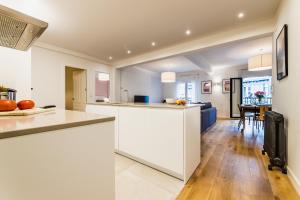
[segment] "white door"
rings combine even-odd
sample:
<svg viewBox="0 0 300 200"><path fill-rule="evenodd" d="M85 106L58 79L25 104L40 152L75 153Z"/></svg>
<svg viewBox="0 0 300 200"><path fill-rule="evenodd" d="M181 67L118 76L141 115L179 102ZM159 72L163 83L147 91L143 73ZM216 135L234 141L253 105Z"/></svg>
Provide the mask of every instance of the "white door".
<svg viewBox="0 0 300 200"><path fill-rule="evenodd" d="M86 101L86 71L84 70L73 71L73 110L81 111L85 111Z"/></svg>

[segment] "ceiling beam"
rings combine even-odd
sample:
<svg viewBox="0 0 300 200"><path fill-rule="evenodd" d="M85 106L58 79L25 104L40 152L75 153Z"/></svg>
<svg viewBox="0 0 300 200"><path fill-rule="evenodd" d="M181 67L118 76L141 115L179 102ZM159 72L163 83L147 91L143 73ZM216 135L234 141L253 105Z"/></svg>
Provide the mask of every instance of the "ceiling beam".
<svg viewBox="0 0 300 200"><path fill-rule="evenodd" d="M191 52L201 49L218 45L230 42L237 41L245 39L250 38L267 35L271 35L274 31L275 23L275 19L271 19L265 21L253 23L241 26L229 30L225 30L212 34L211 34L182 43L171 46L147 53L140 55L136 56L113 63L112 66L116 68L120 68L157 60L179 55L185 54Z"/></svg>
<svg viewBox="0 0 300 200"><path fill-rule="evenodd" d="M207 73L208 73L212 72L211 65L210 65L205 57L199 54L195 55L197 56L193 55L185 55L186 60L187 59L199 67L199 70L201 70Z"/></svg>

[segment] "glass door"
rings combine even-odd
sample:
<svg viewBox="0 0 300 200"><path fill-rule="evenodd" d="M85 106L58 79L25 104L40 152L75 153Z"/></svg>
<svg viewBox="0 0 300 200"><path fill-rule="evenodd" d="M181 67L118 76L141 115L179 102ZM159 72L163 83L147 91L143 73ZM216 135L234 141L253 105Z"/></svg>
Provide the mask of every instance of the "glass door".
<svg viewBox="0 0 300 200"><path fill-rule="evenodd" d="M195 82L179 82L178 84L177 82L176 97L178 99L183 99L188 101L189 103L196 102L196 93Z"/></svg>
<svg viewBox="0 0 300 200"><path fill-rule="evenodd" d="M230 117L233 118L240 118L240 111L239 107L242 103L242 85L243 81L242 78L231 78L230 81Z"/></svg>

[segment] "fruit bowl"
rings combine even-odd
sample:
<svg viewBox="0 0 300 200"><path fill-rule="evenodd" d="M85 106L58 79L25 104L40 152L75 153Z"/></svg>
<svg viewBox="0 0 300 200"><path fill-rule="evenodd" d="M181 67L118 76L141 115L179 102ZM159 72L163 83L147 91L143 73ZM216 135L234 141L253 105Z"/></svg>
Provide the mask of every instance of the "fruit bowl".
<svg viewBox="0 0 300 200"><path fill-rule="evenodd" d="M171 104L176 104L176 100L172 98L166 98L166 103Z"/></svg>
<svg viewBox="0 0 300 200"><path fill-rule="evenodd" d="M186 103L186 100L176 100L176 104L179 105L186 105L187 101Z"/></svg>

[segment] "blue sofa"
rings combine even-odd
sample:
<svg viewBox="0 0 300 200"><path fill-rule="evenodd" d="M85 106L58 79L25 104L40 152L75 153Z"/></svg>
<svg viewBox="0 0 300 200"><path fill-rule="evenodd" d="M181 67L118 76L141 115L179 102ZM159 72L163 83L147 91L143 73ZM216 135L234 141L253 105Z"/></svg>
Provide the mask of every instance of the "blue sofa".
<svg viewBox="0 0 300 200"><path fill-rule="evenodd" d="M217 119L217 111L216 107L212 107L212 104L209 102L204 103L200 102L196 103L199 104L204 104L202 105L201 106L201 133L205 132L205 131L215 123Z"/></svg>

